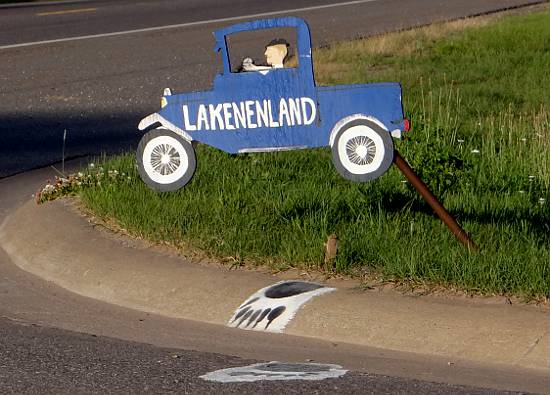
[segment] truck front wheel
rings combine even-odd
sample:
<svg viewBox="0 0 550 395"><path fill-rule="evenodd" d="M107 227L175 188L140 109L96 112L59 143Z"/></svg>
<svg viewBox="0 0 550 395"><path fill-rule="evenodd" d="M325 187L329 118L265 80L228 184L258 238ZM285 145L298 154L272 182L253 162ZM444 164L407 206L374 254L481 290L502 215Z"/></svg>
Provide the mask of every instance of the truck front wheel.
<svg viewBox="0 0 550 395"><path fill-rule="evenodd" d="M140 141L138 145L136 158L139 172L142 179L149 187L157 191L163 192L174 191L183 187L192 179L196 169L196 157L194 149L191 143L175 133L162 129L155 129L145 134Z"/></svg>
<svg viewBox="0 0 550 395"><path fill-rule="evenodd" d="M361 118L350 121L342 126L336 133L332 147L332 159L336 169L344 178L357 182L365 182L373 180L379 177L387 171L393 162L394 154L394 146L390 133L374 122L368 119Z"/></svg>

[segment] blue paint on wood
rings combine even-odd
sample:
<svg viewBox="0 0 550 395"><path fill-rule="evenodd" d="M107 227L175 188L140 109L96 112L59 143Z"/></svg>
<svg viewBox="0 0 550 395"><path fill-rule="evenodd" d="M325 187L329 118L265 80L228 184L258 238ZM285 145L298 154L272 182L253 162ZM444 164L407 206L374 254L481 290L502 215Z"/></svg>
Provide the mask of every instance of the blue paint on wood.
<svg viewBox="0 0 550 395"><path fill-rule="evenodd" d="M223 72L215 77L213 90L164 96L168 104L158 112L162 117L186 132L192 139L230 153L236 153L249 150L308 148L327 146L332 129L339 120L353 114L362 114L376 118L390 131L396 129L404 130L401 97L401 86L397 83L383 83L326 87L317 87L314 79L311 55L311 40L308 26L304 20L293 17L260 20L239 24L215 31L216 50L222 54ZM272 28L295 28L297 32L297 44L298 68L271 69L265 72L232 73L226 40L227 35L247 31Z"/></svg>

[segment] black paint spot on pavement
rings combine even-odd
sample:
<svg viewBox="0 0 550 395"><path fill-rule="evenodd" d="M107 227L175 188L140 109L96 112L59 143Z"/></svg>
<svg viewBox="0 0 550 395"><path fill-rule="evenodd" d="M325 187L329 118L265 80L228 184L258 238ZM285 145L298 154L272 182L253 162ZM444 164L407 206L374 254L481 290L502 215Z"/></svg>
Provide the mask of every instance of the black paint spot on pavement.
<svg viewBox="0 0 550 395"><path fill-rule="evenodd" d="M240 311L239 311L235 317L232 322L236 321L239 318L244 314L251 308L249 307L248 307L244 309Z"/></svg>
<svg viewBox="0 0 550 395"><path fill-rule="evenodd" d="M245 327L249 327L247 326L251 325L261 312L263 310L259 309L261 310L256 310L250 317Z"/></svg>
<svg viewBox="0 0 550 395"><path fill-rule="evenodd" d="M271 287L265 291L265 296L269 298L274 298L274 299L290 297L324 287L323 285L305 282L297 281L289 281Z"/></svg>
<svg viewBox="0 0 550 395"><path fill-rule="evenodd" d="M261 371L276 372L293 372L308 373L326 371L330 371L330 367L317 364L291 363L274 362L276 363L268 363L256 366L256 369Z"/></svg>
<svg viewBox="0 0 550 395"><path fill-rule="evenodd" d="M258 323L259 323L268 315L271 310L271 308L268 308L264 310L258 318L254 325L253 325L252 329L256 327Z"/></svg>
<svg viewBox="0 0 550 395"><path fill-rule="evenodd" d="M267 317L268 321L264 329L267 329L273 320L280 316L286 309L286 307L284 306L278 306L269 313Z"/></svg>
<svg viewBox="0 0 550 395"><path fill-rule="evenodd" d="M256 301L259 300L259 297L254 297L256 298L253 298L244 303L240 308L245 308L243 307L247 306Z"/></svg>
<svg viewBox="0 0 550 395"><path fill-rule="evenodd" d="M251 314L252 314L254 310L249 310L243 315L237 325L238 328Z"/></svg>

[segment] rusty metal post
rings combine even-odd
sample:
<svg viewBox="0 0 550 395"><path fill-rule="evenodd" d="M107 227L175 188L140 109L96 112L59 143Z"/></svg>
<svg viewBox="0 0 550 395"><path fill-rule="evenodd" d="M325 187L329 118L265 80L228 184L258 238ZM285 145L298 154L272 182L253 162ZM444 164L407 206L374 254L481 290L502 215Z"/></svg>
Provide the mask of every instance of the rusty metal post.
<svg viewBox="0 0 550 395"><path fill-rule="evenodd" d="M460 242L470 250L479 250L479 247L475 243L448 212L428 188L427 186L414 171L400 154L395 150L394 158L394 162L410 183L432 208L440 219L442 220Z"/></svg>

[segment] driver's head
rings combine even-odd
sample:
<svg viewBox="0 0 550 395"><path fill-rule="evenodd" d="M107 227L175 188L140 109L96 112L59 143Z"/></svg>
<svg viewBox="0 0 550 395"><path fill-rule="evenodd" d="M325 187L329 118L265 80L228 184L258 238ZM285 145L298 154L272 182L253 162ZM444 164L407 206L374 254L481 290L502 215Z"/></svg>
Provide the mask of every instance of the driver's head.
<svg viewBox="0 0 550 395"><path fill-rule="evenodd" d="M271 66L282 66L288 54L288 50L289 44L286 40L278 38L280 39L275 39L266 45L265 55L266 57L266 63Z"/></svg>

